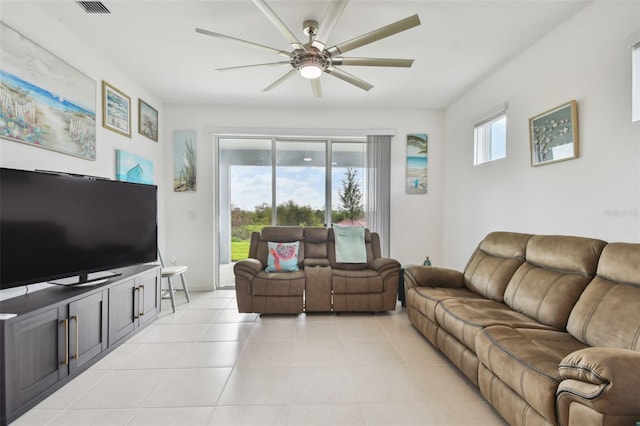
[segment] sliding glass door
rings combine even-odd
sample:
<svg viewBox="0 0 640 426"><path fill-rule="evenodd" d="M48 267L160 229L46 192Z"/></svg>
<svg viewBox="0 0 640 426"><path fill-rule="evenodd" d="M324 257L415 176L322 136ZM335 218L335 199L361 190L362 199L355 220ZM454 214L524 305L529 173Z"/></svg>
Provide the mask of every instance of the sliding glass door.
<svg viewBox="0 0 640 426"><path fill-rule="evenodd" d="M216 252L216 287L234 287L233 264L237 261L247 257L251 232L258 231L265 225L271 223L272 187L272 139L264 139L218 138L218 189L217 216L218 246Z"/></svg>
<svg viewBox="0 0 640 426"><path fill-rule="evenodd" d="M275 223L279 225L300 226L322 226L326 224L326 190L327 186L326 177L326 159L327 141L282 140L278 138L275 142L275 200L276 212Z"/></svg>
<svg viewBox="0 0 640 426"><path fill-rule="evenodd" d="M234 287L233 263L248 257L250 235L268 225L329 226L333 223L364 225L364 205L366 196L364 180L366 144L364 138L348 140L285 138L261 138L217 137L217 213L216 288Z"/></svg>

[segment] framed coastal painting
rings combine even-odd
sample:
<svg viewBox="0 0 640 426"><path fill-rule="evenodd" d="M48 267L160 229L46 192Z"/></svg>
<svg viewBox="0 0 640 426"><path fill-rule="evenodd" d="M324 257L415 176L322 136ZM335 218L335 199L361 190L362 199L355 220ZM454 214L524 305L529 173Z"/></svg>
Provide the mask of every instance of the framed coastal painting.
<svg viewBox="0 0 640 426"><path fill-rule="evenodd" d="M531 158L531 165L536 166L578 158L579 152L577 103L574 99L568 102L547 111L529 119Z"/></svg>
<svg viewBox="0 0 640 426"><path fill-rule="evenodd" d="M71 155L89 160L96 160L96 82L78 70L5 24L0 22L0 112L0 137L10 140Z"/></svg>
<svg viewBox="0 0 640 426"><path fill-rule="evenodd" d="M102 88L103 127L128 137L131 137L131 98L105 81L102 81Z"/></svg>
<svg viewBox="0 0 640 426"><path fill-rule="evenodd" d="M422 194L427 193L427 176L428 154L428 135L423 133L407 134L407 141L406 174L406 194Z"/></svg>
<svg viewBox="0 0 640 426"><path fill-rule="evenodd" d="M158 111L141 99L138 99L138 132L144 136L158 143Z"/></svg>
<svg viewBox="0 0 640 426"><path fill-rule="evenodd" d="M154 167L154 163L150 160L136 155L123 150L116 150L116 179L119 181L147 184L153 184Z"/></svg>
<svg viewBox="0 0 640 426"><path fill-rule="evenodd" d="M174 130L173 135L173 151L174 173L174 192L192 192L196 190L196 130Z"/></svg>

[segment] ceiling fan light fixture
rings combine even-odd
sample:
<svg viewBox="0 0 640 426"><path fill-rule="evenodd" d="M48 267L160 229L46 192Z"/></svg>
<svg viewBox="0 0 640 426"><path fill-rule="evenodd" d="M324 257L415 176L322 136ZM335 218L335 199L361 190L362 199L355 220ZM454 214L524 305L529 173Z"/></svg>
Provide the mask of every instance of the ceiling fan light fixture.
<svg viewBox="0 0 640 426"><path fill-rule="evenodd" d="M314 54L305 54L301 59L298 68L300 72L301 76L307 79L313 79L318 78L322 73L323 69L323 65L322 57L318 55Z"/></svg>
<svg viewBox="0 0 640 426"><path fill-rule="evenodd" d="M314 79L318 78L322 74L322 70L318 65L314 64L303 64L299 69L301 76L307 79Z"/></svg>

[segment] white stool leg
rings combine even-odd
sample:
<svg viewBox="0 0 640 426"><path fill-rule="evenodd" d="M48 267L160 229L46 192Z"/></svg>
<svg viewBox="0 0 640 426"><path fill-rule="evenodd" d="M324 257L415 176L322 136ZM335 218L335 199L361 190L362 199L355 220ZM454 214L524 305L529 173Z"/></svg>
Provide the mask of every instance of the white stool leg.
<svg viewBox="0 0 640 426"><path fill-rule="evenodd" d="M190 302L190 298L188 289L185 278L184 273L180 274L182 285L186 298L187 302Z"/></svg>
<svg viewBox="0 0 640 426"><path fill-rule="evenodd" d="M169 293L172 309L174 313L176 312L176 308L175 301L174 291L171 279L170 277L167 277L168 281Z"/></svg>

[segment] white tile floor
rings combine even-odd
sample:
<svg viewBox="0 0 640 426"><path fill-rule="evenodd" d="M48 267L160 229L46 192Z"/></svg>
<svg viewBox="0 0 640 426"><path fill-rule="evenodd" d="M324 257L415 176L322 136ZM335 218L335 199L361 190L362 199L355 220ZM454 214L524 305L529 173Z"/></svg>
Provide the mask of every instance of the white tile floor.
<svg viewBox="0 0 640 426"><path fill-rule="evenodd" d="M159 319L15 422L11 426L44 425L392 425L506 425L477 392L410 324L403 308L385 314L323 314L288 316L263 316L237 313L233 291L221 290L215 292L193 293L191 303L185 303L183 295L177 292L178 312L173 314L167 301L163 301L163 310Z"/></svg>

